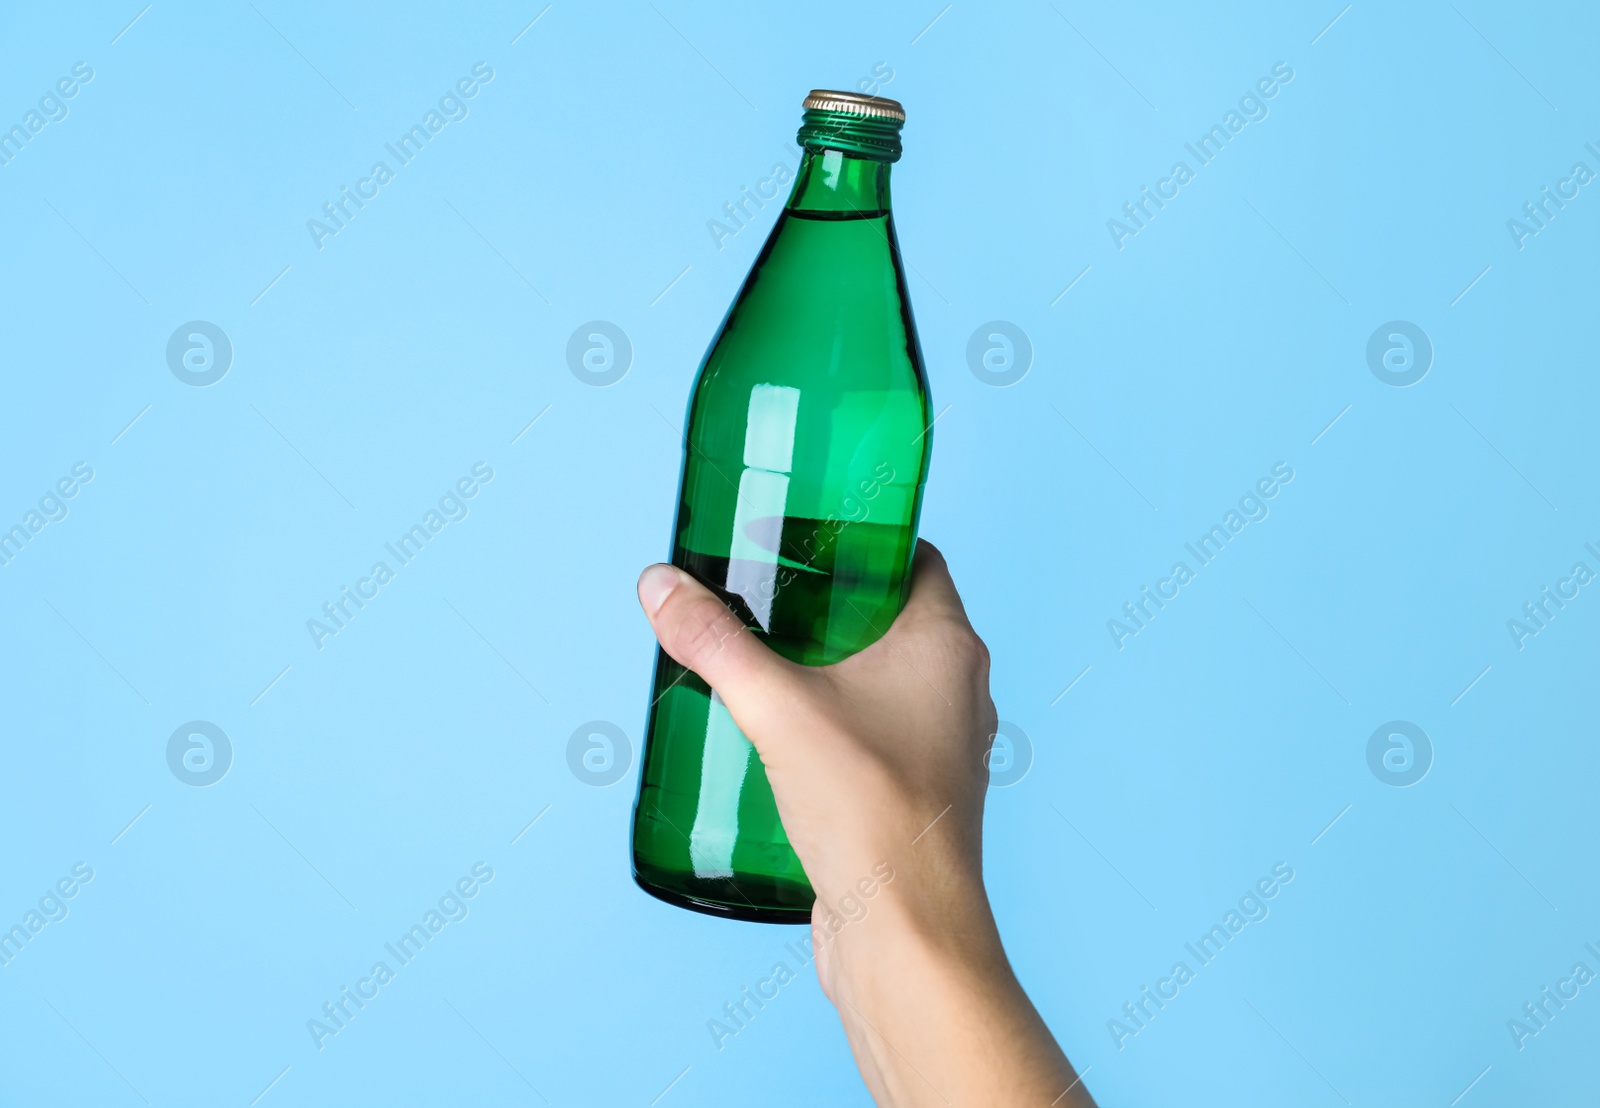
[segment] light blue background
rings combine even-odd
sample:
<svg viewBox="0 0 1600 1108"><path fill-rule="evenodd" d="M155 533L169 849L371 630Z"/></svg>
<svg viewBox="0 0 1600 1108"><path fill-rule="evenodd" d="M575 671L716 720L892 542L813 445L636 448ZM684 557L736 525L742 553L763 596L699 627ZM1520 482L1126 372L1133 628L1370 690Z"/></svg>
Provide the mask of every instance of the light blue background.
<svg viewBox="0 0 1600 1108"><path fill-rule="evenodd" d="M1520 1051L1506 1023L1600 944L1594 816L1597 591L1591 586L1519 650L1505 624L1600 542L1594 467L1596 239L1600 188L1589 186L1520 250L1505 224L1599 145L1592 6L1447 3L1099 7L1087 4L529 4L476 8L128 3L0 11L0 125L9 127L80 60L95 78L0 173L0 523L11 527L78 461L96 476L1 572L0 926L11 927L79 860L96 876L0 973L0 1104L159 1104L866 1104L838 1022L809 971L719 1051L705 1023L770 969L799 931L710 920L651 901L630 883L625 842L634 777L597 789L568 770L567 737L586 720L613 720L638 744L653 646L632 594L636 571L665 553L680 459L677 425L697 361L777 211L717 247L705 224L792 152L800 99L811 86L852 88L882 62L910 116L894 199L939 421L922 531L945 550L993 662L999 713L1032 737L1030 774L989 797L988 884L1017 973L1102 1104L1487 1105L1575 1103L1592 1095L1600 987L1589 986ZM496 474L455 522L320 651L305 624L480 460ZM1296 478L1146 629L1117 648L1105 625L1280 460ZM323 1050L305 1026L480 859L495 880ZM495 78L345 229L316 248L305 225L480 60ZM1280 860L1296 878L1140 1033L1117 1046L1107 1024ZM1280 61L1296 76L1146 228L1117 249L1105 225ZM618 385L594 389L568 372L567 338L594 318L623 327L635 358ZM966 365L968 336L990 319L1020 325L1035 353L1019 385L986 387ZM234 744L227 777L195 789L167 769L168 735L191 719L214 721ZM1396 789L1368 770L1367 737L1386 720L1413 721L1434 745L1428 776ZM226 377L195 389L168 371L167 338L190 319L215 322L235 348ZM1395 389L1368 369L1367 338L1387 320L1415 322L1435 351L1423 381Z"/></svg>

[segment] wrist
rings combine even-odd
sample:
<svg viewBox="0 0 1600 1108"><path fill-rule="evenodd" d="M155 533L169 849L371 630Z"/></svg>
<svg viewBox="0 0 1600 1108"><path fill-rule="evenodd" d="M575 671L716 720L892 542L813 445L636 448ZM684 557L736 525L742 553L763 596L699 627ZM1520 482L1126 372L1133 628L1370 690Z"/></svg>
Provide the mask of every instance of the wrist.
<svg viewBox="0 0 1600 1108"><path fill-rule="evenodd" d="M843 928L828 941L826 990L838 1011L863 1072L879 1104L945 1106L957 1103L1056 1104L1058 1108L1092 1103L1017 980L1005 954L980 881L956 897L921 898L911 883L860 921Z"/></svg>
<svg viewBox="0 0 1600 1108"><path fill-rule="evenodd" d="M920 867L903 866L858 920L846 922L833 933L817 935L815 940L829 944L834 980L842 993L857 1003L874 1000L877 993L894 991L907 973L929 980L936 977L952 987L963 981L998 981L1012 977L980 875L945 866L929 873Z"/></svg>

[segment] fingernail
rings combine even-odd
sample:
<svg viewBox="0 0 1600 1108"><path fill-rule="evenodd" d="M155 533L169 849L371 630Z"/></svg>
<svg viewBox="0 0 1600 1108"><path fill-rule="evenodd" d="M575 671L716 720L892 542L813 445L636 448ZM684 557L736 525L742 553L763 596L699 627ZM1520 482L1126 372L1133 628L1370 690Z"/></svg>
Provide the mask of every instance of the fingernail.
<svg viewBox="0 0 1600 1108"><path fill-rule="evenodd" d="M667 564L655 564L650 566L642 573L638 583L638 594L640 602L647 615L653 617L665 601L668 596L680 583L679 572Z"/></svg>

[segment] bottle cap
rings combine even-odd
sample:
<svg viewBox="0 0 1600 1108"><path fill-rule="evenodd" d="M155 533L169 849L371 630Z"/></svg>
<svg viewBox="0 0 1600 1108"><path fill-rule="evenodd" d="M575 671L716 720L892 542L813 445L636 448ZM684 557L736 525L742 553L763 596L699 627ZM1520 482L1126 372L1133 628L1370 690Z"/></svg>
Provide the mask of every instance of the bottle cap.
<svg viewBox="0 0 1600 1108"><path fill-rule="evenodd" d="M906 118L902 104L894 100L848 92L813 89L803 102L803 123L797 136L798 145L810 149L837 149L856 156L889 163L897 161L902 153L900 132Z"/></svg>
<svg viewBox="0 0 1600 1108"><path fill-rule="evenodd" d="M903 123L906 118L903 106L897 101L886 98L868 96L856 93L815 89L803 100L802 109L832 111L894 120Z"/></svg>

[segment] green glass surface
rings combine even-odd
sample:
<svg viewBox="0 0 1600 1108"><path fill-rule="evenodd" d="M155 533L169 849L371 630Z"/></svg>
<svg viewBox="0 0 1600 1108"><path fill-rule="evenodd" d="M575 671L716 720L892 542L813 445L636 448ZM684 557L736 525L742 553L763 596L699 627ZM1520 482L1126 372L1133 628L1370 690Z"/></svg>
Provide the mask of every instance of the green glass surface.
<svg viewBox="0 0 1600 1108"><path fill-rule="evenodd" d="M888 160L829 148L803 131L806 150L789 201L704 358L690 401L672 561L717 593L756 635L788 659L812 666L836 662L878 640L904 604L931 441L929 399L890 210ZM815 897L781 824L761 760L706 683L659 650L632 833L635 880L649 893L680 906L748 921L805 923ZM807 112L808 124L827 123L827 113Z"/></svg>

